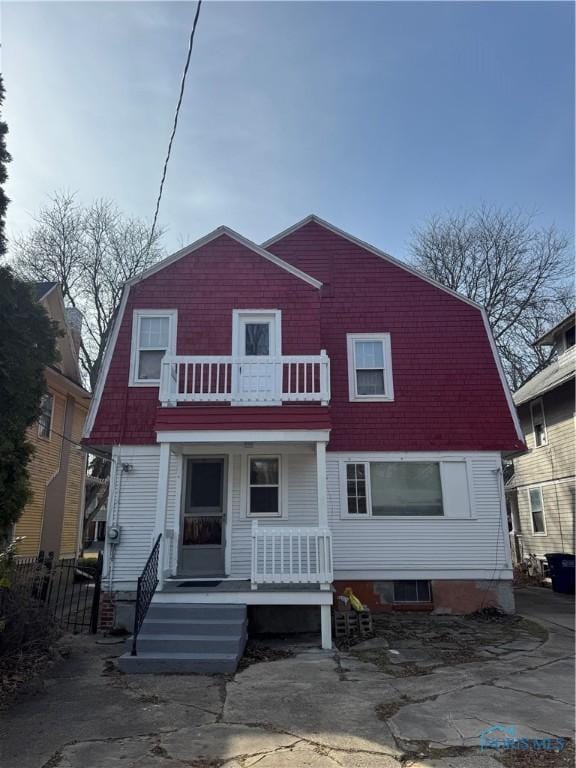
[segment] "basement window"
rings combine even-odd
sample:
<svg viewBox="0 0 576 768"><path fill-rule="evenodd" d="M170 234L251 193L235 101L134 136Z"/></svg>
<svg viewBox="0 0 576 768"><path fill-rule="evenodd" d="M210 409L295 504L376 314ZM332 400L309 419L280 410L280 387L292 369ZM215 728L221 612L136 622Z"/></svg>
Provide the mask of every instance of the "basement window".
<svg viewBox="0 0 576 768"><path fill-rule="evenodd" d="M425 580L403 580L399 581L394 581L394 603L428 603L432 602L430 582Z"/></svg>

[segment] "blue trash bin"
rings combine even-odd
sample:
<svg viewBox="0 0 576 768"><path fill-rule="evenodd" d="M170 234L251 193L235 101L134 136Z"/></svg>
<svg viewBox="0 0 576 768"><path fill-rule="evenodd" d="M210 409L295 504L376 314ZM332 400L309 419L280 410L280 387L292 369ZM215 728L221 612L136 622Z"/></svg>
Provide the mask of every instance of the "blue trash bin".
<svg viewBox="0 0 576 768"><path fill-rule="evenodd" d="M549 571L552 582L553 591L566 594L575 594L575 555L567 553L549 553L545 555L548 563Z"/></svg>

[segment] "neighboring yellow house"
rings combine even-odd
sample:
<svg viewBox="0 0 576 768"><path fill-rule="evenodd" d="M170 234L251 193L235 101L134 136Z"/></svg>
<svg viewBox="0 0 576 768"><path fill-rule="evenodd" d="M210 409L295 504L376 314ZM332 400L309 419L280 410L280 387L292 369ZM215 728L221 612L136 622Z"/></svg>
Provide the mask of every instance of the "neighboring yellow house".
<svg viewBox="0 0 576 768"><path fill-rule="evenodd" d="M42 400L42 413L39 420L28 429L28 439L36 449L29 465L30 481L33 495L15 526L15 537L24 537L18 545L18 554L23 557L37 556L40 552L51 553L57 558L76 555L81 547L86 469L86 454L79 446L90 400L90 393L82 387L78 358L82 318L78 310L65 308L60 285L49 282L31 284L37 299L52 319L58 323L65 334L56 341L61 360L54 366L45 369L48 392Z"/></svg>

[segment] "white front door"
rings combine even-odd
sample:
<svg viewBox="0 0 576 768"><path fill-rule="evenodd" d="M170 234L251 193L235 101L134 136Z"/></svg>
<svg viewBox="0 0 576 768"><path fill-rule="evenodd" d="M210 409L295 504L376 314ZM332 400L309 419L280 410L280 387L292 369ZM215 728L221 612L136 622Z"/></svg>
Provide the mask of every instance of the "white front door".
<svg viewBox="0 0 576 768"><path fill-rule="evenodd" d="M234 390L239 401L248 402L280 402L281 365L278 360L280 354L279 319L276 313L240 313L238 319L234 355L243 359L238 366Z"/></svg>

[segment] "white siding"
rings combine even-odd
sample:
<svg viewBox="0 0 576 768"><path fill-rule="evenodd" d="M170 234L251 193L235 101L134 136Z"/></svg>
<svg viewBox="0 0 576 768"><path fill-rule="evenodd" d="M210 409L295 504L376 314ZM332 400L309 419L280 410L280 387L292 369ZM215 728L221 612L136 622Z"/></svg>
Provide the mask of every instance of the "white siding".
<svg viewBox="0 0 576 768"><path fill-rule="evenodd" d="M282 464L282 495L283 517L273 519L258 519L261 525L317 526L318 522L316 494L316 460L314 451L302 449L303 453L295 453L293 449L284 449L280 446L267 446L265 450L232 448L223 450L219 445L216 450L206 448L205 455L227 455L232 479L227 510L232 519L230 542L230 577L249 578L251 563L251 531L252 519L246 515L247 497L247 456L262 454L280 455ZM112 550L115 557L107 559L112 567L112 579L117 589L133 589L152 546L156 511L159 458L159 446L133 447L123 446L118 453L118 468L122 462L133 464L133 469L130 473L118 472L119 481L116 485L116 504L109 504L109 515L116 509L116 524L122 527L121 542ZM176 573L180 527L181 494L186 456L171 453L166 521L166 562Z"/></svg>
<svg viewBox="0 0 576 768"><path fill-rule="evenodd" d="M344 517L346 500L342 498L340 468L343 460L395 460L397 456L382 454L356 454L352 456L328 452L327 457L329 527L332 531L335 578L403 578L430 578L462 578L469 572L471 578L488 577L509 577L509 560L506 528L503 513L499 454L477 454L466 457L470 475L471 499L465 498L466 488L462 476L462 468L443 471L444 496L448 514L442 517L416 517L408 519L370 517L358 519ZM427 455L423 460L442 460L442 456ZM464 496L458 505L458 495Z"/></svg>
<svg viewBox="0 0 576 768"><path fill-rule="evenodd" d="M343 516L340 469L343 460L398 460L399 454L361 454L347 455L327 452L328 519L333 536L335 578L484 578L507 578L510 574L507 527L502 512L500 457L495 453L444 456L427 454L422 460L448 460L442 470L446 513L444 517L400 519L385 518L347 519ZM156 509L159 458L159 446L125 447L115 451L117 478L111 489L110 522L122 527L120 542L113 549L107 544L106 579L112 578L116 589L133 589L152 546ZM259 525L318 526L316 459L311 447L268 446L262 453L281 455L283 517L259 520ZM218 446L217 455L227 455L231 474L227 500L230 576L237 578L250 578L252 519L247 516L247 457L261 452L238 446ZM170 464L166 532L166 562L176 571L184 456L172 453ZM121 462L133 465L131 472L119 472ZM205 455L217 453L207 448Z"/></svg>
<svg viewBox="0 0 576 768"><path fill-rule="evenodd" d="M114 545L106 544L106 558L105 583L111 580L117 588L133 588L151 550L153 539L156 508L159 462L159 446L123 446L114 452L113 479L111 490L111 502L108 506L108 525L120 526L121 532L119 543ZM121 470L122 463L131 465L132 469L127 472Z"/></svg>
<svg viewBox="0 0 576 768"><path fill-rule="evenodd" d="M294 454L281 454L283 480L282 501L285 511L282 518L259 520L260 525L307 526L318 526L316 474L316 461L314 453ZM231 575L240 578L249 578L251 565L251 532L252 518L246 515L247 499L247 456L236 455L234 464L232 510L233 521L232 532Z"/></svg>

